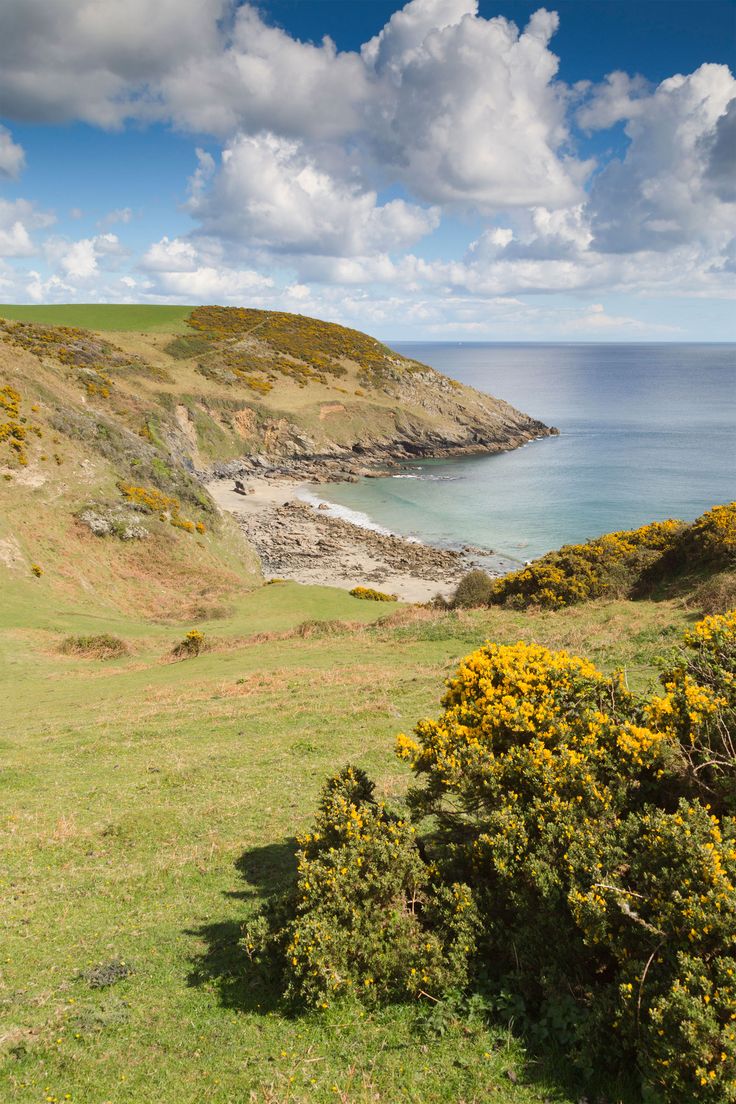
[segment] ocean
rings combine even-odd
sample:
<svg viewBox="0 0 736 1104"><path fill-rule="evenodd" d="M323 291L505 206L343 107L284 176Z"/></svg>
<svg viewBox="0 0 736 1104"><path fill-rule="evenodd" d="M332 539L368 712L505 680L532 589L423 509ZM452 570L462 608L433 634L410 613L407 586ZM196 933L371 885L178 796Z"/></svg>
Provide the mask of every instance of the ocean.
<svg viewBox="0 0 736 1104"><path fill-rule="evenodd" d="M405 536L454 548L469 544L491 549L511 566L568 543L670 517L691 520L714 504L736 500L736 344L556 344L392 343L396 351L508 402L561 431L559 437L540 439L514 451L493 456L409 462L393 477L315 487L314 495L333 504L340 515Z"/></svg>

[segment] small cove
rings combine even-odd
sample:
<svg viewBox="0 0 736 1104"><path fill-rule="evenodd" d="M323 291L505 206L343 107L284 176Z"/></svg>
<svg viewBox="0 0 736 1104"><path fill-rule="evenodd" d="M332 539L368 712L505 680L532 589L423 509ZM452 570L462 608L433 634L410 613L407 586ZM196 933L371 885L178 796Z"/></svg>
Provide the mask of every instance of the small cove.
<svg viewBox="0 0 736 1104"><path fill-rule="evenodd" d="M561 431L559 438L543 438L512 452L491 456L410 462L392 477L314 487L316 495L398 534L453 547L470 544L490 548L512 562L528 560L563 544L673 516L691 520L715 503L736 499L736 344L521 345L511 344L393 343L402 355L423 361L450 376L503 399Z"/></svg>

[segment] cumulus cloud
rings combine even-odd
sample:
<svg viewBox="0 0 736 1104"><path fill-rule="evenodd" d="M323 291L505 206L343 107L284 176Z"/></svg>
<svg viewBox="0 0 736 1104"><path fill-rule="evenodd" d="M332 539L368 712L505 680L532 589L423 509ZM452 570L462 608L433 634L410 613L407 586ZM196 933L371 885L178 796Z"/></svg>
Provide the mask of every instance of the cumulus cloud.
<svg viewBox="0 0 736 1104"><path fill-rule="evenodd" d="M287 253L309 253L331 256L358 256L390 249L404 249L439 225L439 210L425 209L398 199L379 205L376 192L363 189L356 183L333 176L320 167L300 143L268 134L256 137L238 135L223 151L221 165L209 188L204 187L201 167L195 181L189 208L200 223L204 233Z"/></svg>
<svg viewBox="0 0 736 1104"><path fill-rule="evenodd" d="M0 6L0 114L33 122L78 119L101 126L118 126L127 117L150 117L161 113L158 83L190 58L219 51L221 24L231 8L228 0L140 0L48 0L10 0Z"/></svg>
<svg viewBox="0 0 736 1104"><path fill-rule="evenodd" d="M239 131L253 134L270 130L283 136L316 139L340 139L359 128L362 105L370 94L369 79L357 53L339 52L327 36L320 45L300 42L278 28L267 25L255 7L247 3L237 10L229 31L214 50L203 50L190 56L160 81L160 96L165 111L179 126L223 136Z"/></svg>
<svg viewBox="0 0 736 1104"><path fill-rule="evenodd" d="M568 291L601 297L612 289L671 295L731 295L736 271L736 82L726 66L711 64L653 85L642 77L616 70L599 83L567 87L559 80L553 42L559 16L541 7L522 28L502 17L482 18L477 0L410 0L358 51L339 51L331 41L301 42L274 25L252 4L230 0L127 0L8 0L0 6L0 114L42 121L78 119L103 127L155 120L198 135L212 150L199 149L185 208L193 219L192 232L154 241L137 261L137 274L105 283L112 294L238 302L260 296L335 317L339 297L378 322L400 308L402 321L415 300L414 320L438 324L428 301L484 302L498 312L516 296ZM101 274L120 268L126 252L116 234L104 232L75 241L53 237L42 247L55 281L29 277L27 294L102 293ZM43 219L29 203L0 203L0 256L32 256ZM580 132L603 131L623 122L626 142L621 154L600 167L579 154ZM461 241L454 218L454 257L447 258L448 234L423 258L424 240L438 229L444 215L472 215L474 242ZM575 323L589 332L626 331L627 317L589 309ZM0 175L18 177L24 152L0 126ZM115 227L123 238L134 211L122 206L98 220L101 232ZM465 318L459 305L455 326L483 325L473 311Z"/></svg>
<svg viewBox="0 0 736 1104"><path fill-rule="evenodd" d="M192 302L213 301L240 302L252 295L273 287L274 279L255 270L230 266L224 260L219 242L204 240L197 242L180 238L171 239L166 236L149 246L140 263L140 268L148 274L147 288L157 295L176 296Z"/></svg>
<svg viewBox="0 0 736 1104"><path fill-rule="evenodd" d="M385 84L376 100L370 138L375 158L428 202L472 207L483 211L532 205L565 206L580 199L583 181L593 165L577 160L567 147L566 95L555 79L559 61L548 47L558 23L557 15L540 8L521 34L515 24L501 17L487 20L477 15L477 2L413 0L364 49L364 57ZM441 12L440 25L431 23L433 8Z"/></svg>
<svg viewBox="0 0 736 1104"><path fill-rule="evenodd" d="M22 147L13 141L11 134L6 128L0 125L0 179L4 178L17 179L25 165L25 153Z"/></svg>
<svg viewBox="0 0 736 1104"><path fill-rule="evenodd" d="M50 226L55 221L51 213L39 211L30 201L22 199L11 201L0 199L0 258L22 257L32 255L38 250L31 236L33 231Z"/></svg>
<svg viewBox="0 0 736 1104"><path fill-rule="evenodd" d="M44 251L48 260L67 278L84 282L96 277L101 269L114 269L127 252L117 236L111 232L90 238L84 238L71 242L64 238L49 238L44 244Z"/></svg>
<svg viewBox="0 0 736 1104"><path fill-rule="evenodd" d="M705 173L705 178L719 199L723 201L732 203L736 201L736 98L730 100L725 112L717 120L711 141L706 140L704 145L708 146L708 161Z"/></svg>
<svg viewBox="0 0 736 1104"><path fill-rule="evenodd" d="M156 287L165 294L176 296L185 301L206 302L239 302L248 301L255 292L260 292L273 287L273 280L253 270L236 269L225 266L214 267L205 265L188 272L176 271L159 273Z"/></svg>
<svg viewBox="0 0 736 1104"><path fill-rule="evenodd" d="M589 166L576 160L568 148L564 89L556 83L557 57L547 48L558 23L556 14L539 9L521 34L509 20L481 18L476 0L411 0L360 53L338 51L328 38L318 45L301 42L267 23L251 3L236 8L225 0L162 0L152 7L143 0L131 0L122 7L117 0L10 0L0 11L0 112L10 116L43 120L78 118L104 126L118 126L127 118L167 120L182 128L221 136L270 134L314 142L351 142L363 152L365 172L402 179L424 201L491 206L570 203L578 195Z"/></svg>
<svg viewBox="0 0 736 1104"><path fill-rule="evenodd" d="M662 82L651 95L636 101L636 111L625 124L630 143L624 159L611 162L594 181L589 206L594 248L606 252L633 252L646 249L664 251L692 240L718 248L733 232L735 209L728 203L723 203L716 187L709 187L709 167L713 163L703 152L709 148L715 158L716 184L725 159L724 141L730 134L728 123L719 131L719 123L736 95L736 81L725 65L705 64L688 76L677 75Z"/></svg>
<svg viewBox="0 0 736 1104"><path fill-rule="evenodd" d="M577 122L584 130L591 131L609 128L619 121L636 117L644 107L644 97L650 89L649 82L639 75L633 77L622 71L614 71L606 76L605 80L590 90L586 101L577 112Z"/></svg>
<svg viewBox="0 0 736 1104"><path fill-rule="evenodd" d="M165 235L161 240L151 245L142 258L141 267L152 272L193 272L197 267L197 250L192 242L177 238L172 240Z"/></svg>

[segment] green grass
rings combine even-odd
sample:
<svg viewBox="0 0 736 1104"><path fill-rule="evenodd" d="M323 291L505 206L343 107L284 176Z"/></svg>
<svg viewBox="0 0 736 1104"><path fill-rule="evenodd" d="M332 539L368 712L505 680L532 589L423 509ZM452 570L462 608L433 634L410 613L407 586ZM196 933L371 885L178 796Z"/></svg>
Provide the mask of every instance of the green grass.
<svg viewBox="0 0 736 1104"><path fill-rule="evenodd" d="M128 331L178 333L189 332L185 322L194 307L185 305L95 304L19 305L0 304L0 316L8 319L60 326L70 326L99 331Z"/></svg>
<svg viewBox="0 0 736 1104"><path fill-rule="evenodd" d="M292 870L294 835L308 827L323 777L349 760L367 767L388 797L403 793L408 774L393 754L394 735L437 709L443 681L462 656L487 637L502 641L533 639L583 652L607 669L623 663L631 684L644 687L654 679L654 658L692 617L670 603L601 603L560 613L479 612L418 615L351 598L343 591L287 585L269 585L244 595L220 618L200 626L216 647L197 658L171 663L170 650L192 624L152 625L132 618L80 615L49 597L43 609L25 594L0 610L0 817L5 839L0 901L0 1100L21 1104L68 1099L79 1104L181 1104L314 1101L523 1104L578 1101L524 1054L509 1025L458 1018L425 1002L380 1010L345 1007L299 1017L286 1014L272 985L253 971L238 942L241 923ZM132 654L108 661L59 654L58 645L68 633L113 633L128 642ZM108 988L92 988L81 974L117 959L133 966L133 973ZM323 635L311 635L299 626L317 620L330 620Z"/></svg>

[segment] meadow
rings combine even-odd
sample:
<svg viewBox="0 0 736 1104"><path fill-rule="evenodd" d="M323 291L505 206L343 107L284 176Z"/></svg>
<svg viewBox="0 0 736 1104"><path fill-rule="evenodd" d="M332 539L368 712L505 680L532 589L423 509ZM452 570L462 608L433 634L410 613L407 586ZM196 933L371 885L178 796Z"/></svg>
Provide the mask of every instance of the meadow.
<svg viewBox="0 0 736 1104"><path fill-rule="evenodd" d="M97 331L184 333L189 332L185 322L192 310L192 306L172 305L121 304L99 303L89 304L0 305L0 316L16 321L31 322L46 325L79 327Z"/></svg>
<svg viewBox="0 0 736 1104"><path fill-rule="evenodd" d="M424 716L436 716L444 679L480 641L534 640L587 655L606 672L622 665L630 686L644 690L656 679L656 658L697 615L680 601L595 603L563 611L432 611L356 600L342 591L274 583L244 593L211 622L154 623L91 608L82 616L50 590L41 604L30 580L18 585L0 612L0 667L3 765L0 788L5 857L2 878L0 1005L0 1099L26 1104L69 1100L84 1104L276 1101L559 1102L578 1101L580 1088L565 1082L565 1070L526 1052L512 1018L494 1021L426 999L373 1010L347 1005L296 1016L281 1004L274 984L251 965L240 941L241 927L269 893L293 876L294 837L309 825L323 778L348 761L367 768L388 800L404 792L409 773L394 755L394 736ZM59 651L69 635L113 634L125 642L129 654L107 661ZM174 661L171 649L194 626L204 633L212 648L193 659Z"/></svg>

